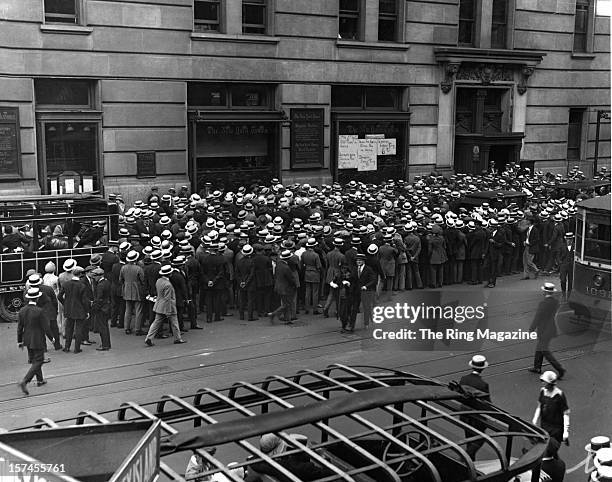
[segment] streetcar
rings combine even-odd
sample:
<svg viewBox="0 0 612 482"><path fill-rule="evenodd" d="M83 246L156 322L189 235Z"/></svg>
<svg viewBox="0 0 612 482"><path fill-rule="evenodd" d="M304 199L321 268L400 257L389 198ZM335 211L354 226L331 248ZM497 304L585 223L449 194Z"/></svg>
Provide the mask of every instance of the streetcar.
<svg viewBox="0 0 612 482"><path fill-rule="evenodd" d="M485 400L486 394L454 382L448 384L404 371L377 367L334 364L318 371L305 369L287 377L274 375L256 383L238 382L225 389L203 388L187 396L166 395L147 403L126 402L111 410L99 412L85 411L65 420L40 419L28 427L0 434L0 456L5 454L13 464L45 465L65 470L52 480L171 481L225 481L262 480L266 482L337 481L354 482L390 482L539 481L540 463L550 437L543 429L506 412ZM468 445L475 442L480 446L473 456L468 455ZM95 459L99 464L86 463Z"/></svg>
<svg viewBox="0 0 612 482"><path fill-rule="evenodd" d="M610 180L603 179L605 180L584 180L570 181L556 186L553 191L552 195L555 199L559 199L563 198L575 200L579 195L588 196L594 195L599 196L610 193Z"/></svg>
<svg viewBox="0 0 612 482"><path fill-rule="evenodd" d="M606 320L610 314L612 269L611 264L611 194L581 201L577 204L575 260L573 278L573 288L569 298L569 306L577 315L592 319Z"/></svg>
<svg viewBox="0 0 612 482"><path fill-rule="evenodd" d="M92 193L75 195L52 195L0 197L0 319L9 322L17 321L17 314L23 303L23 292L25 285L27 271L32 270L44 275L47 262L53 262L60 271L64 261L73 257L80 265L86 267L93 253L106 251L109 243L117 242L119 231L118 205Z"/></svg>

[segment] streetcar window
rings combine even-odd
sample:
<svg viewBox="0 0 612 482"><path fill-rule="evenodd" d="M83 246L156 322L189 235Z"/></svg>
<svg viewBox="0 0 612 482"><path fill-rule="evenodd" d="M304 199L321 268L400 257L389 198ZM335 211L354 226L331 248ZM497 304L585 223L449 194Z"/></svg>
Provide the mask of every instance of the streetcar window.
<svg viewBox="0 0 612 482"><path fill-rule="evenodd" d="M2 237L0 241L0 248L2 253L16 253L25 251L28 252L33 252L33 231L31 225L24 223L16 222L14 223L1 223Z"/></svg>
<svg viewBox="0 0 612 482"><path fill-rule="evenodd" d="M35 232L39 250L50 250L67 249L71 247L70 240L66 230L66 219L56 218L58 219L47 219L43 221L39 221L35 222Z"/></svg>
<svg viewBox="0 0 612 482"><path fill-rule="evenodd" d="M610 240L611 233L609 224L605 224L589 223L587 219L587 224L584 243L584 258L588 260L610 264L611 259L610 252L611 244Z"/></svg>
<svg viewBox="0 0 612 482"><path fill-rule="evenodd" d="M75 221L78 221L78 231L75 230L74 247L78 248L85 247L91 247L106 244L108 240L108 217L84 217L82 218L75 218Z"/></svg>
<svg viewBox="0 0 612 482"><path fill-rule="evenodd" d="M584 255L582 251L582 247L583 219L579 217L576 220L576 239L575 252L579 259L582 260Z"/></svg>

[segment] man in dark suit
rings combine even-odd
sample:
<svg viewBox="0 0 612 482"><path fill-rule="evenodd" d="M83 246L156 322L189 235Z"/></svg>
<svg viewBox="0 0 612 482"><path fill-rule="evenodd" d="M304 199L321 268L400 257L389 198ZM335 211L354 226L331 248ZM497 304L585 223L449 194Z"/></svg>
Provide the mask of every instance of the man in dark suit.
<svg viewBox="0 0 612 482"><path fill-rule="evenodd" d="M96 267L90 264L85 270L85 274L81 278L81 282L85 285L90 308L91 313L91 305L93 304L95 287L95 281L91 273ZM91 345L96 342L90 341L89 334L91 330L96 331L95 324L93 327L94 320L91 318L85 320L83 329L85 338L82 342L83 345Z"/></svg>
<svg viewBox="0 0 612 482"><path fill-rule="evenodd" d="M511 239L506 229L502 229L497 220L493 219L490 222L491 233L489 239L488 255L487 257L489 273L489 281L487 285L488 288L493 288L496 284L496 280L500 270L500 265L503 259L503 253L507 246L511 244Z"/></svg>
<svg viewBox="0 0 612 482"><path fill-rule="evenodd" d="M566 233L564 237L565 239L565 244L559 255L559 266L560 280L563 300L566 301L572 290L573 286L574 256L574 233Z"/></svg>
<svg viewBox="0 0 612 482"><path fill-rule="evenodd" d="M268 314L271 323L273 323L275 318L279 313L283 312L283 321L287 324L292 324L291 318L294 295L298 285L298 280L296 274L286 262L294 254L289 250L283 250L280 255L276 265L274 291L280 296L281 302L280 307Z"/></svg>
<svg viewBox="0 0 612 482"><path fill-rule="evenodd" d="M558 379L562 378L566 371L549 350L549 345L552 339L557 336L557 329L555 323L556 314L559 307L559 302L555 297L555 286L551 283L545 283L541 288L545 297L540 303L532 323L530 327L530 331L537 331L537 343L533 367L528 370L531 372L541 374L542 363L544 358L549 361L552 366L558 373Z"/></svg>
<svg viewBox="0 0 612 482"><path fill-rule="evenodd" d="M262 245L256 244L253 247L255 251L255 255L253 258L253 275L255 280L256 296L257 301L256 306L259 315L269 312L271 304L271 299L274 283L274 278L272 272L272 263L270 257L265 254Z"/></svg>
<svg viewBox="0 0 612 482"><path fill-rule="evenodd" d="M66 319L66 327L64 352L69 352L73 336L75 340L75 348L74 353L81 353L81 342L87 335L83 333L84 329L84 322L90 315L90 304L85 285L81 281L79 277L84 271L81 267L77 266L72 272L73 278L62 284L58 299L64 305L64 315Z"/></svg>
<svg viewBox="0 0 612 482"><path fill-rule="evenodd" d="M242 247L241 256L236 263L235 274L238 292L238 308L240 320L244 320L245 308L248 314L248 321L255 321L254 312L254 308L256 293L256 288L254 276L253 261L253 249L251 245L246 244Z"/></svg>
<svg viewBox="0 0 612 482"><path fill-rule="evenodd" d="M418 263L421 251L421 241L418 235L414 234L415 227L411 222L405 226L406 235L404 239L407 259L406 276L406 285L408 290L412 290L414 286L419 289L423 289L423 284L420 276Z"/></svg>
<svg viewBox="0 0 612 482"><path fill-rule="evenodd" d="M469 262L470 270L470 284L481 284L483 277L483 261L485 258L487 250L487 235L485 231L482 227L479 222L470 221L468 223L467 244L467 251L466 255Z"/></svg>
<svg viewBox="0 0 612 482"><path fill-rule="evenodd" d="M527 224L527 228L525 232L524 248L523 253L523 265L524 275L522 279L526 279L537 278L539 271L534 261L535 256L539 252L540 242L538 229L534 225L534 219L528 216L526 219Z"/></svg>
<svg viewBox="0 0 612 482"><path fill-rule="evenodd" d="M20 388L25 395L29 395L27 388L27 384L36 376L38 386L44 385L46 381L43 376L42 369L46 344L45 335L55 341L52 334L47 320L42 309L36 306L36 301L42 295L38 287L34 287L29 289L25 296L29 303L18 312L17 341L20 348L27 347L28 353L28 357L31 363L30 368L19 385Z"/></svg>
<svg viewBox="0 0 612 482"><path fill-rule="evenodd" d="M111 307L111 285L109 280L105 278L105 274L103 268L97 267L90 273L95 280L94 287L94 299L92 305L92 315L95 331L100 334L101 340L101 346L95 350L99 351L107 351L111 349L110 335L108 321L110 317Z"/></svg>
<svg viewBox="0 0 612 482"><path fill-rule="evenodd" d="M481 374L484 369L488 367L488 363L485 357L481 355L474 355L468 364L472 369L471 373L463 376L460 380L460 385L471 387L488 395L482 399L489 402L491 401L490 396L489 385L482 378ZM461 416L462 421L467 423L477 430L482 431L486 430L486 424L479 418L471 415ZM476 453L481 448L484 443L484 438L467 443L466 451L472 460L475 460ZM475 435L473 431L465 429L466 439Z"/></svg>
<svg viewBox="0 0 612 482"><path fill-rule="evenodd" d="M364 327L368 328L372 318L372 313L376 295L376 291L378 280L378 276L371 266L366 265L366 256L362 254L358 254L356 260L357 265L356 272L353 278L356 280L356 285L353 300L353 306L351 316L351 326L347 329L350 331L354 330L356 318L360 303L363 303L363 311Z"/></svg>
<svg viewBox="0 0 612 482"><path fill-rule="evenodd" d="M35 287L39 288L41 295L36 301L36 305L43 310L45 317L48 321L52 337L48 338L54 340L54 346L55 350L61 350L61 345L59 337L59 330L57 322L58 308L58 304L57 297L52 287L44 285L42 279L39 274L34 274L28 277L28 281L29 287ZM49 359L44 360L49 362Z"/></svg>
<svg viewBox="0 0 612 482"><path fill-rule="evenodd" d="M220 251L218 243L211 243L211 254L205 258L202 268L202 281L206 287L207 324L216 321L222 321L223 308L222 297L224 292L227 288L229 277L226 260Z"/></svg>

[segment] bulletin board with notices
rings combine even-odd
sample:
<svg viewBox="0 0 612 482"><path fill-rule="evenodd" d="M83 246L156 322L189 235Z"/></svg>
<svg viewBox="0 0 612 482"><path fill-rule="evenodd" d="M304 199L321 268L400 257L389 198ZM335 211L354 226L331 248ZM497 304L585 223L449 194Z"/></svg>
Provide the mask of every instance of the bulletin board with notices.
<svg viewBox="0 0 612 482"><path fill-rule="evenodd" d="M404 171L404 157L401 153L404 145L404 123L354 123L340 123L340 133L338 137L337 162L339 181L347 180L364 180L364 182L376 182L379 177L383 179L403 177Z"/></svg>

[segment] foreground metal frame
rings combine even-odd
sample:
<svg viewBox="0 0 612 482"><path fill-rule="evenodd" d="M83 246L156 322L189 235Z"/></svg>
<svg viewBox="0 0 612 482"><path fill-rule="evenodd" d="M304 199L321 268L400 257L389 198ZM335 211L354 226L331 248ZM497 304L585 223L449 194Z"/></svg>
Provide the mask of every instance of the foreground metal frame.
<svg viewBox="0 0 612 482"><path fill-rule="evenodd" d="M307 457L318 466L327 469L330 475L316 480L324 481L341 480L348 481L373 480L371 473L380 481L423 480L446 482L439 460L447 461L461 480L504 481L532 469L532 480L538 480L540 461L549 436L542 430L484 401L482 392L467 392L458 384L444 385L438 381L401 371L369 366L356 367L334 364L321 371L303 370L291 377L271 376L258 383L237 382L223 391L206 388L181 398L174 395L164 395L160 399L140 405L133 402L123 403L119 408L99 413L85 411L72 418L58 421L42 418L27 429L147 419L160 420L163 434L169 440L185 433L185 424L190 424L188 431L199 441L197 433L208 432L198 447L189 446L209 462L210 469L198 477L222 472L229 480L240 482L209 448L215 445L215 434L222 433L224 437L218 447L228 444L242 450L250 459L232 467L250 468L255 464L267 464L280 480L301 481L284 462L291 456ZM363 411L330 411L318 419L293 420L279 428L278 424L268 424L276 415L284 413L327 404L338 397L359 397L374 393L389 392L403 390L407 397ZM480 472L466 451L467 443L481 441L493 458L495 468L487 474ZM287 445L287 450L271 457L261 451L257 443L259 436L274 431ZM318 433L318 439L303 443L284 432L285 428L296 428ZM161 461L161 472L171 480L187 480L168 465L166 454ZM382 456L366 449L363 443L368 440L386 445ZM337 427L341 418L350 426L359 429L348 432ZM231 431L237 420L244 420L245 431ZM477 419L479 430L470 424L470 419ZM334 457L338 450L351 457ZM187 450L180 446L170 451ZM379 423L383 417L390 423ZM433 396L422 396L430 391Z"/></svg>

